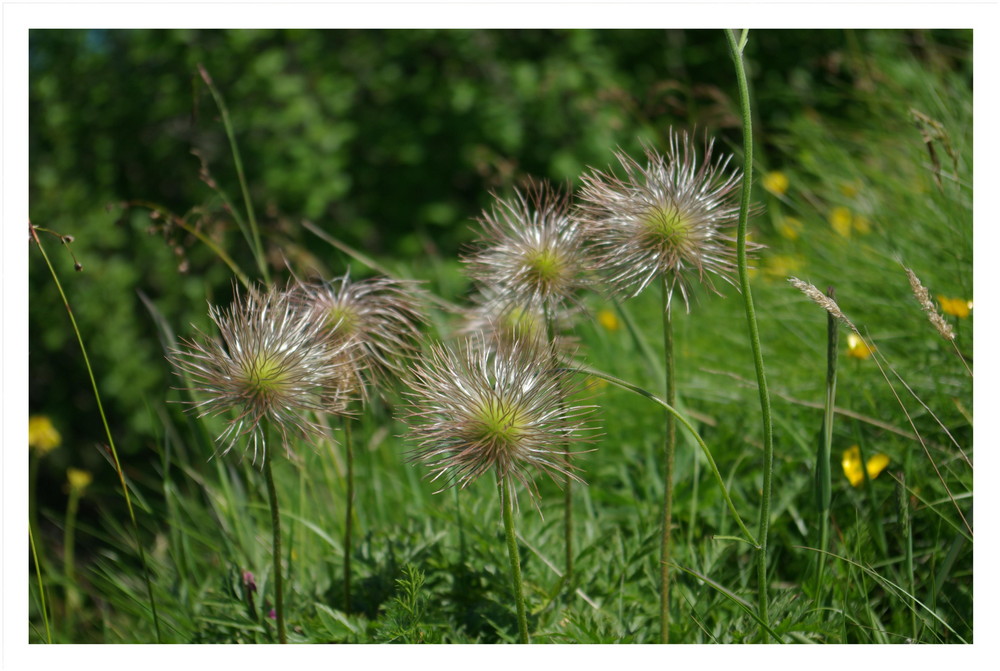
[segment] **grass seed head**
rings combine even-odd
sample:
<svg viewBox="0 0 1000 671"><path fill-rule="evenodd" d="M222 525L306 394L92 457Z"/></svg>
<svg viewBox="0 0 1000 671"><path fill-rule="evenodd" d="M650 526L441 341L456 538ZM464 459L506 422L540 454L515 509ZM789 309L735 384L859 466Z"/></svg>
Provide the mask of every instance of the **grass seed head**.
<svg viewBox="0 0 1000 671"><path fill-rule="evenodd" d="M909 268L903 267L906 273L913 293L922 309L927 315L930 322L945 340L953 341L956 337L953 329L951 325L938 311L935 307L931 299L928 291L922 284L913 271Z"/></svg>

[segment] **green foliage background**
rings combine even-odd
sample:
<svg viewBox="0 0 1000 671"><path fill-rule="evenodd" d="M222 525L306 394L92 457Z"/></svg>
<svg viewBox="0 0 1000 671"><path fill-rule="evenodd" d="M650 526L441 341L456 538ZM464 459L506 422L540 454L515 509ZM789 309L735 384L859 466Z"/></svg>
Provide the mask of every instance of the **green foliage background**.
<svg viewBox="0 0 1000 671"><path fill-rule="evenodd" d="M340 275L349 261L300 226L306 219L406 275L429 279L431 290L458 301L468 290L455 255L473 236L473 219L491 200L527 174L573 184L588 165L605 169L618 147L635 155L644 141L660 146L670 125L716 134L723 149L738 153L739 125L732 68L721 32L640 30L150 31L32 30L30 42L30 211L33 224L76 236L72 247L85 270L76 274L53 238L44 238L55 257L89 350L116 439L130 476L158 497L156 484L162 408L172 381L153 320L137 293L146 295L180 335L207 324L206 299L226 302L232 274L209 250L150 211L187 214L248 271L254 264L211 180L241 206L238 184L218 112L196 70L200 62L210 73L229 106L272 268L282 272L286 260L300 274ZM885 352L911 353L903 334L922 327L904 282L885 280L900 256L939 294L972 297L971 195L935 189L911 106L942 122L960 153L953 173L971 181L971 31L753 31L748 51L760 171L782 169L794 187L780 199L757 190L765 212L753 222L755 238L771 246L762 256L760 281L774 283L799 254L813 282L832 282L870 300L849 303L856 322L898 326L882 333ZM84 518L118 505L112 473L95 447L104 435L73 334L46 268L30 251L30 412L51 416L65 442L41 464L42 509L62 510L65 467L88 467L104 485L105 498L84 502ZM800 369L817 364L823 344L792 318L764 325L765 356ZM840 204L874 222L867 244L852 246L829 231L828 210ZM679 335L699 364L751 377L749 360L734 365L721 346L699 348L696 324ZM807 250L775 234L785 215L800 218L813 233ZM688 375L688 395L704 401L728 396L712 379ZM891 411L892 403L870 393L871 379L843 389L868 399L870 412ZM949 405L941 411L960 438L972 438L960 410ZM926 380L945 400L959 393L960 382L944 377ZM787 311L798 299L781 287L770 304ZM590 339L596 353L615 357L605 335L595 332ZM743 327L730 304L720 323L740 336ZM793 392L815 388L815 378L783 377ZM641 427L624 421L608 429L610 439ZM934 344L920 366L951 355ZM852 260L877 265L881 272L853 273ZM757 431L751 415L733 431ZM776 345L789 332L798 345ZM637 315L655 309L639 300ZM946 173L954 166L939 147ZM971 327L962 341L971 354ZM636 360L635 380L647 373Z"/></svg>

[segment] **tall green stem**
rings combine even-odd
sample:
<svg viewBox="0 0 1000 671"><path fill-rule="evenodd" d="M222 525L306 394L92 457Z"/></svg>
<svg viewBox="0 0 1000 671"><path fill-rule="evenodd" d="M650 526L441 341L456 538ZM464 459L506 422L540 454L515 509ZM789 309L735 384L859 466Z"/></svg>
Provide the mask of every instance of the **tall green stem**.
<svg viewBox="0 0 1000 671"><path fill-rule="evenodd" d="M162 643L158 614L149 571L143 546L140 539L138 526L128 487L101 399L96 381L82 337L74 315L60 281L39 238L35 226L28 224L32 238L40 251L62 299L80 348L84 363L88 373L98 410L108 442L111 456L119 481L129 515L134 539L141 565L155 631L157 642Z"/></svg>
<svg viewBox="0 0 1000 671"><path fill-rule="evenodd" d="M347 482L346 489L344 557L344 595L345 613L349 613L351 609L351 566L352 544L353 514L354 486L353 463L353 453L350 427L351 421L348 417L343 420L344 432L344 439L346 455L346 472Z"/></svg>
<svg viewBox="0 0 1000 671"><path fill-rule="evenodd" d="M822 435L817 455L816 468L817 511L820 525L819 548L821 552L817 554L816 589L817 599L822 588L826 553L829 541L829 515L832 486L831 461L832 439L837 376L838 338L838 325L835 317L828 313L827 318L828 333L826 392ZM834 299L834 288L829 286L827 293L828 298Z"/></svg>
<svg viewBox="0 0 1000 671"><path fill-rule="evenodd" d="M564 458L566 469L563 486L564 490L564 534L565 556L565 570L563 578L564 584L568 586L571 584L573 569L572 497L573 485L573 479L570 473L569 455L567 453ZM548 304L543 307L548 343L555 350L555 323ZM559 362L555 360L554 365L558 366Z"/></svg>
<svg viewBox="0 0 1000 671"><path fill-rule="evenodd" d="M741 200L737 238L738 272L741 291L743 297L756 373L761 410L763 431L763 478L757 539L758 613L761 623L760 632L762 641L767 642L769 634L764 623L768 623L767 549L773 454L773 436L770 401L760 343L759 333L750 286L746 252L746 238L752 185L753 149L751 114L748 85L742 55L742 48L745 44L746 36L738 43L732 30L725 30L737 76L743 131L744 157Z"/></svg>
<svg viewBox="0 0 1000 671"><path fill-rule="evenodd" d="M257 222L244 172L243 164L225 101L215 85L211 77L203 65L198 64L200 75L207 86L220 112L221 119L230 145L249 223L250 231L243 231L251 248L262 277L266 284L270 284L270 279ZM235 208L229 207L235 213Z"/></svg>
<svg viewBox="0 0 1000 671"><path fill-rule="evenodd" d="M271 461L271 445L265 450L264 463L264 469L271 513L272 531L272 549L273 569L275 584L275 608L279 640L283 644L287 643L284 615L283 586L281 564L281 538L279 509L273 477Z"/></svg>
<svg viewBox="0 0 1000 671"><path fill-rule="evenodd" d="M676 444L676 421L673 414L667 410L665 417L664 501L663 502L660 570L661 582L661 643L669 643L669 599L672 515L673 477L675 448ZM676 394L674 379L673 333L671 314L670 290L668 279L664 275L662 283L663 332L665 367L665 403L674 407Z"/></svg>
<svg viewBox="0 0 1000 671"><path fill-rule="evenodd" d="M511 568L512 587L515 598L520 638L520 643L529 644L525 604L524 600L519 555L514 527L513 516L512 488L509 479L498 476L498 488L501 500L502 513Z"/></svg>

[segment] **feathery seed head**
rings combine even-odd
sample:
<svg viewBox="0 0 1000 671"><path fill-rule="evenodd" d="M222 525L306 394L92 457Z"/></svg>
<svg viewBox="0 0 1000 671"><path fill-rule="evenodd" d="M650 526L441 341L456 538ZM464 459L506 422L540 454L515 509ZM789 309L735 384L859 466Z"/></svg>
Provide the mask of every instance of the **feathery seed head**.
<svg viewBox="0 0 1000 671"><path fill-rule="evenodd" d="M492 346L500 342L509 342L524 338L546 340L548 336L544 310L539 304L531 302L525 303L516 302L493 293L488 287L484 288L472 298L473 306L464 312L464 322L457 332L458 336L467 338L481 333L484 340ZM572 310L565 305L550 310L549 316L555 321L555 331L559 332L570 318ZM557 349L563 353L573 348L573 339L556 335Z"/></svg>
<svg viewBox="0 0 1000 671"><path fill-rule="evenodd" d="M312 315L315 320L321 323L326 337L334 343L355 339L360 350L358 362L377 382L406 373L408 361L419 351L420 325L424 320L419 310L415 282L385 278L375 278L352 282L347 273L344 277L320 284L302 286L297 298L303 304L302 309Z"/></svg>
<svg viewBox="0 0 1000 671"><path fill-rule="evenodd" d="M571 215L569 192L551 187L547 182L529 181L523 190L515 190L514 197L506 200L497 197L492 209L482 214L482 237L463 260L472 279L489 288L497 295L506 297L514 304L538 303L543 306L556 307L577 301L577 293L589 284L590 260L580 225Z"/></svg>
<svg viewBox="0 0 1000 671"><path fill-rule="evenodd" d="M308 412L344 413L350 393L343 381L353 365L352 342L332 343L322 338L321 327L296 310L288 293L282 290L251 287L242 297L237 287L232 305L227 309L210 306L209 315L218 328L220 337L212 338L200 333L196 340L181 340L182 347L167 353L177 376L189 378L193 386L190 390L205 395L204 400L192 402L200 417L235 411L236 415L217 438L223 455L244 438L256 461L258 449L267 450L267 423L271 424L280 434L287 450L290 432L306 438L317 436L321 429L303 415Z"/></svg>
<svg viewBox="0 0 1000 671"><path fill-rule="evenodd" d="M663 156L650 147L645 148L646 167L619 151L616 156L625 174L623 180L595 169L583 176L581 218L596 252L595 266L602 269L614 292L627 296L635 296L660 276L666 277L671 295L676 287L687 305L690 280L694 278L714 290L711 275L716 275L733 284L736 267L735 240L728 234L738 225L739 211L738 191L742 177L738 169L729 167L731 155L713 155L714 141L708 141L700 161L688 135L671 130L667 154ZM760 246L748 243L748 251Z"/></svg>
<svg viewBox="0 0 1000 671"><path fill-rule="evenodd" d="M537 493L531 473L536 469L555 478L560 473L576 477L566 459L568 446L590 440L589 415L593 407L574 405L567 398L580 388L567 369L561 367L555 349L537 339L519 339L491 344L480 334L464 341L456 347L434 346L424 361L418 364L411 393L412 411L407 420L411 438L418 444L411 460L425 462L431 469L432 479L445 478L447 487L457 485L464 487L493 468L500 478L516 477L534 497Z"/></svg>

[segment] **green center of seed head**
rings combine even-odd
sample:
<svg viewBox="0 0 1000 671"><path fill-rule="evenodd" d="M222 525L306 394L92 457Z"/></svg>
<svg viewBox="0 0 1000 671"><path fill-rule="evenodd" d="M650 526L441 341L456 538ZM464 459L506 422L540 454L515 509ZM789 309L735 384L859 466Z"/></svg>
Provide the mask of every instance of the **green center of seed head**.
<svg viewBox="0 0 1000 671"><path fill-rule="evenodd" d="M328 309L327 314L326 325L331 334L335 335L339 338L347 339L356 333L360 321L359 316L356 311L344 305L333 305Z"/></svg>
<svg viewBox="0 0 1000 671"><path fill-rule="evenodd" d="M512 334L529 335L537 335L542 325L537 315L531 310L523 306L513 306L504 314L504 325Z"/></svg>
<svg viewBox="0 0 1000 671"><path fill-rule="evenodd" d="M518 411L517 407L502 399L490 399L483 402L476 410L475 416L476 430L478 440L505 448L512 448L525 431L527 427L522 413Z"/></svg>
<svg viewBox="0 0 1000 671"><path fill-rule="evenodd" d="M266 354L258 354L245 368L246 385L248 393L258 399L273 396L281 392L288 382L288 375L279 362Z"/></svg>
<svg viewBox="0 0 1000 671"><path fill-rule="evenodd" d="M531 278L540 285L545 286L550 285L558 281L564 273L564 262L560 255L554 250L546 248L532 253L526 259L527 270Z"/></svg>
<svg viewBox="0 0 1000 671"><path fill-rule="evenodd" d="M672 204L663 204L655 207L648 211L642 219L644 228L665 243L675 246L682 246L688 242L692 233L692 227L679 208Z"/></svg>

